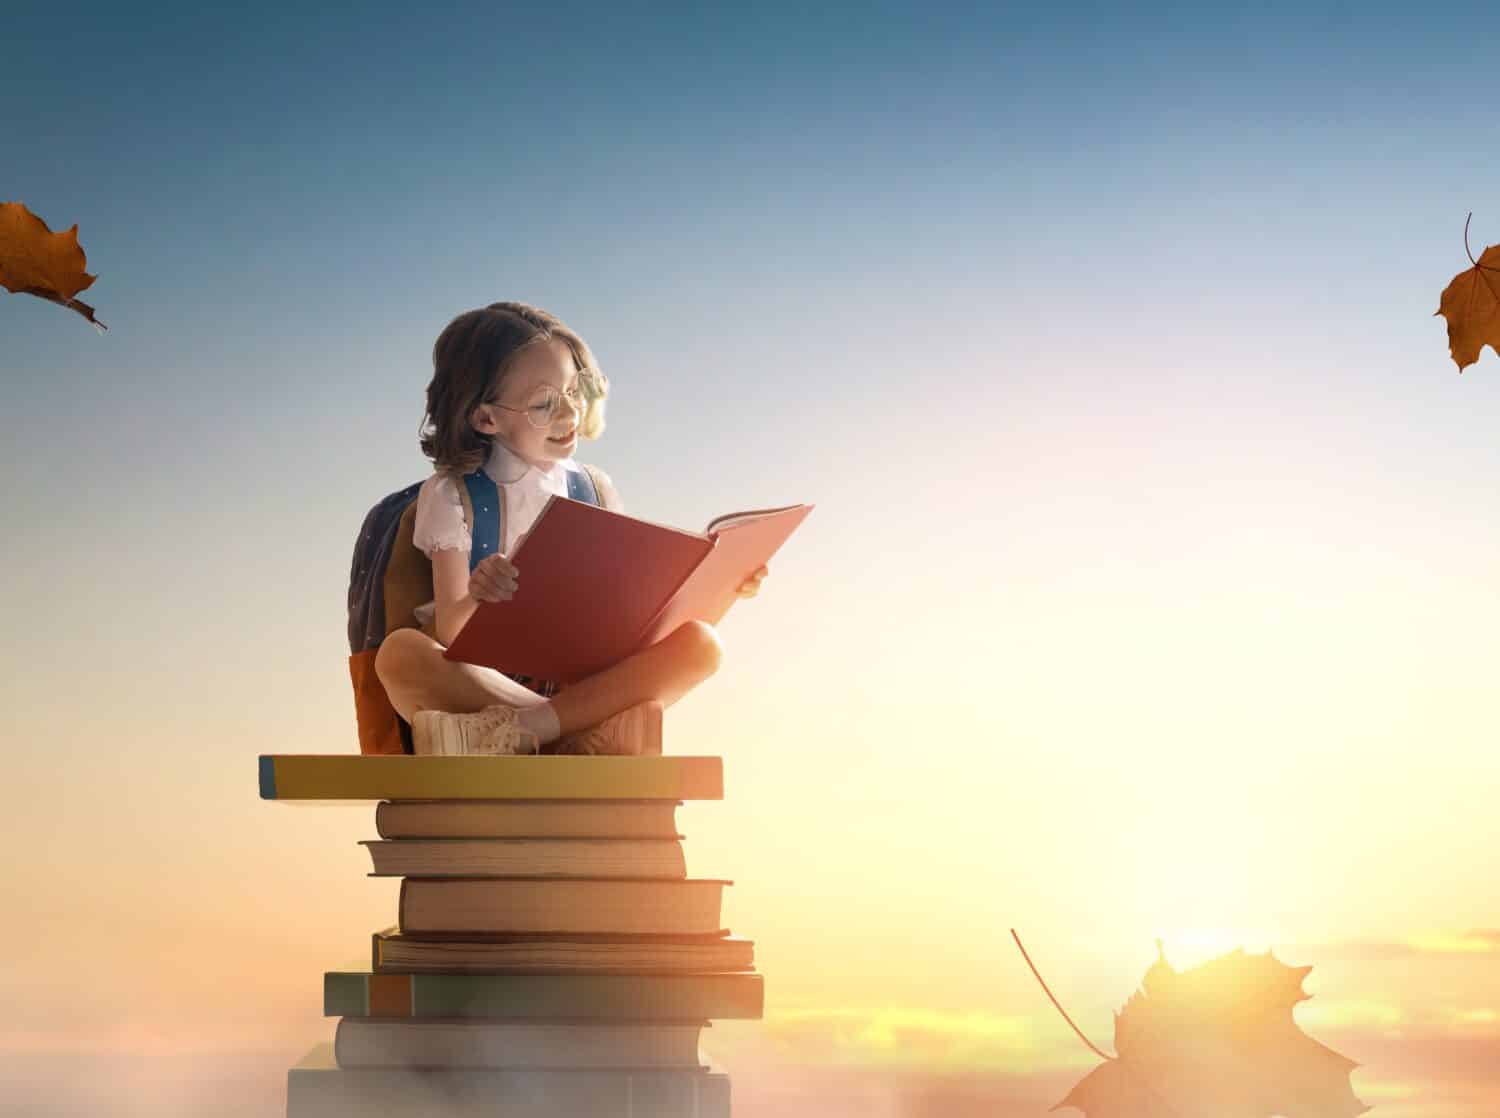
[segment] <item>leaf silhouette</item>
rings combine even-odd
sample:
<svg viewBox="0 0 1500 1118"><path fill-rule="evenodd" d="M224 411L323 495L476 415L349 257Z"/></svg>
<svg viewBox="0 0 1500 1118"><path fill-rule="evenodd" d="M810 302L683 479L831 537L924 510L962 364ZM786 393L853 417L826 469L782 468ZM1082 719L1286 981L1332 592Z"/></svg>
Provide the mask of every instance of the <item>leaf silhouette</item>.
<svg viewBox="0 0 1500 1118"><path fill-rule="evenodd" d="M1270 955L1249 955L1237 950L1179 974L1162 957L1149 968L1142 986L1115 1017L1115 1056L1084 1077L1053 1110L1068 1107L1082 1110L1088 1118L1219 1118L1352 1118L1370 1109L1355 1097L1348 1076L1356 1063L1306 1036L1293 1020L1293 1006L1308 998L1301 985L1311 967L1290 968Z"/></svg>
<svg viewBox="0 0 1500 1118"><path fill-rule="evenodd" d="M1465 367L1477 362L1486 343L1500 355L1500 244L1487 247L1476 263L1467 246L1468 222L1466 218L1465 247L1473 267L1455 276L1441 294L1439 309L1433 315L1443 315L1446 320L1451 354L1461 373Z"/></svg>
<svg viewBox="0 0 1500 1118"><path fill-rule="evenodd" d="M0 202L0 285L12 293L31 294L73 309L102 330L107 328L95 318L94 309L73 297L88 287L98 278L85 272L86 256L78 243L76 222L67 232L53 233L44 221L19 202Z"/></svg>

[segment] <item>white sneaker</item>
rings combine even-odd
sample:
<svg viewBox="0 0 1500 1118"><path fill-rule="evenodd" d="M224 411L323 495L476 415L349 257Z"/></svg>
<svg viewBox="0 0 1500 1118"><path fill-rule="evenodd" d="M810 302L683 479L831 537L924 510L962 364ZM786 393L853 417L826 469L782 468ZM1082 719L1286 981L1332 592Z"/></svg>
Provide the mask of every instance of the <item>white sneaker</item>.
<svg viewBox="0 0 1500 1118"><path fill-rule="evenodd" d="M559 739L548 751L564 754L602 755L660 755L662 751L662 732L663 704L652 700L627 708L594 727Z"/></svg>
<svg viewBox="0 0 1500 1118"><path fill-rule="evenodd" d="M505 755L534 754L538 752L538 736L520 727L517 718L517 708L505 705L494 705L474 713L454 713L425 710L415 712L412 721L413 752L418 755Z"/></svg>

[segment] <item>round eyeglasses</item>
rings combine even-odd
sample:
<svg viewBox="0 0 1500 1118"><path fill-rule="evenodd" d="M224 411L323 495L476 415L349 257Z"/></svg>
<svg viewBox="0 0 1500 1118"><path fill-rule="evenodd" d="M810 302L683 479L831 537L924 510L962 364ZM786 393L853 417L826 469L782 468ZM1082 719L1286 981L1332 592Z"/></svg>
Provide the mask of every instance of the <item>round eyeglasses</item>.
<svg viewBox="0 0 1500 1118"><path fill-rule="evenodd" d="M564 400L568 403L575 414L583 411L584 395L581 385L576 385L566 390L560 390L550 385L539 386L532 393L524 407L516 407L489 400L491 406L525 414L532 427L545 430L551 426Z"/></svg>

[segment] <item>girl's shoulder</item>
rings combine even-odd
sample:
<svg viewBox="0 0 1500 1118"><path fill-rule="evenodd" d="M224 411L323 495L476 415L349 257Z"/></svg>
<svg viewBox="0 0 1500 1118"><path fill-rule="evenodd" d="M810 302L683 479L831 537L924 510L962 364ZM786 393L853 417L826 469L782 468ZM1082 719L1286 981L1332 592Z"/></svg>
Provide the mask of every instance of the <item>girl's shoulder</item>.
<svg viewBox="0 0 1500 1118"><path fill-rule="evenodd" d="M422 482L417 497L419 503L429 504L437 502L457 504L461 503L457 480L450 471L436 471Z"/></svg>
<svg viewBox="0 0 1500 1118"><path fill-rule="evenodd" d="M456 479L447 472L436 472L422 483L416 498L413 531L413 545L430 556L433 551L445 549L466 549L470 546L468 520Z"/></svg>

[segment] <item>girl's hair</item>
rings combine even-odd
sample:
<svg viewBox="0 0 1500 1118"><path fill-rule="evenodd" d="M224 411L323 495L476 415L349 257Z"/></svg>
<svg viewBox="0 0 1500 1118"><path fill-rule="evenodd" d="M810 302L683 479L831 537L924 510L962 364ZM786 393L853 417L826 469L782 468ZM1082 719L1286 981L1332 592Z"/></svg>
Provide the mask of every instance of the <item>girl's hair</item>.
<svg viewBox="0 0 1500 1118"><path fill-rule="evenodd" d="M542 309L515 302L500 302L460 314L447 325L435 342L433 353L434 374L427 388L426 409L419 432L422 452L433 461L435 468L463 475L478 469L487 460L494 438L474 429L469 419L473 409L499 392L514 357L523 347L553 338L563 340L572 354L584 399L578 430L581 437L595 439L603 432L608 382L583 339L555 316Z"/></svg>

